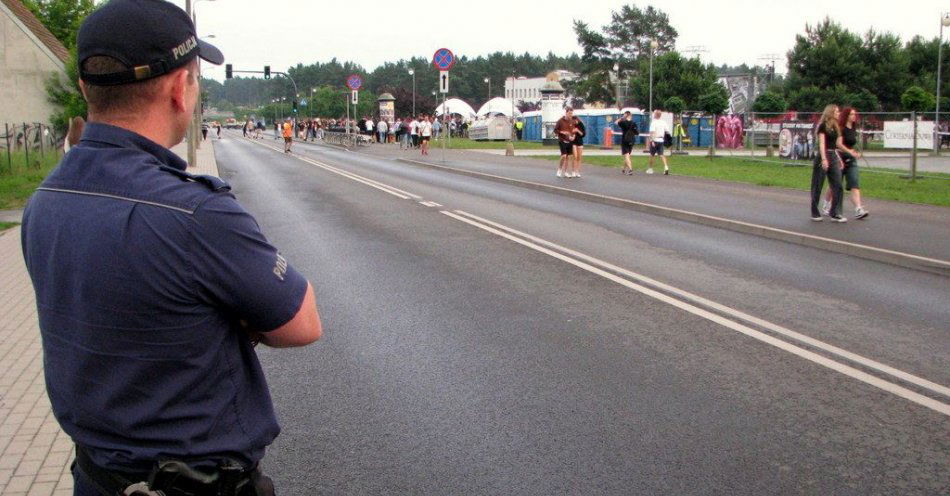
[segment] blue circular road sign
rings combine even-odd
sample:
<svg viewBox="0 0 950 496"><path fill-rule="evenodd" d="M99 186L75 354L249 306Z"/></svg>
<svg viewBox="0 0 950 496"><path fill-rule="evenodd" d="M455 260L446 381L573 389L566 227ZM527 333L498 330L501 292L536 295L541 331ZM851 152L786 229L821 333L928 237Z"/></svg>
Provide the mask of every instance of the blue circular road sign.
<svg viewBox="0 0 950 496"><path fill-rule="evenodd" d="M456 59L452 51L446 48L441 48L434 53L432 64L441 71L448 71L455 65Z"/></svg>
<svg viewBox="0 0 950 496"><path fill-rule="evenodd" d="M360 89L362 85L362 80L359 75L353 74L348 77L346 83L347 87L352 90L355 91Z"/></svg>

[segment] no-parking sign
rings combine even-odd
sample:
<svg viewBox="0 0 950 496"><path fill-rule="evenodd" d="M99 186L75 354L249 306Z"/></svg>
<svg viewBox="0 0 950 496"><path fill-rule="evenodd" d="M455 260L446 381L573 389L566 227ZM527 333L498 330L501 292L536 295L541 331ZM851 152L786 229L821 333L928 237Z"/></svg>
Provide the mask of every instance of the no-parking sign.
<svg viewBox="0 0 950 496"><path fill-rule="evenodd" d="M446 48L441 48L435 52L432 63L439 71L448 71L455 65L456 59L452 51Z"/></svg>
<svg viewBox="0 0 950 496"><path fill-rule="evenodd" d="M352 74L347 78L346 82L346 86L353 91L357 91L361 88L362 84L362 80L360 76L356 74Z"/></svg>

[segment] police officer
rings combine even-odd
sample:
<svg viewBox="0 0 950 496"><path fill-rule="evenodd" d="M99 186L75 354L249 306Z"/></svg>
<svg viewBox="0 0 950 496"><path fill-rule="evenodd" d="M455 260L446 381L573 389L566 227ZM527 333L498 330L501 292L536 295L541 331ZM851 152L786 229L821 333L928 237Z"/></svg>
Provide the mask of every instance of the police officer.
<svg viewBox="0 0 950 496"><path fill-rule="evenodd" d="M23 252L36 294L48 393L56 419L76 444L75 495L160 494L250 495L274 492L257 465L279 430L265 378L253 347L257 341L273 347L303 346L317 340L322 332L312 287L265 238L255 220L236 201L228 185L216 177L188 175L185 162L168 149L182 141L198 100L197 57L219 65L224 60L220 50L198 39L188 14L165 0L112 0L90 15L80 27L77 44L82 92L88 103L89 117L81 138L33 195L23 217Z"/></svg>

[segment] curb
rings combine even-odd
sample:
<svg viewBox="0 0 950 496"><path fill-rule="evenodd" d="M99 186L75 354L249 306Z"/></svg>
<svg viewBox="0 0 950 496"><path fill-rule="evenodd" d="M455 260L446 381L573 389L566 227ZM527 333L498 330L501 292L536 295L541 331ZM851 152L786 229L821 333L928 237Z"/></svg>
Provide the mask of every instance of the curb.
<svg viewBox="0 0 950 496"><path fill-rule="evenodd" d="M461 169L397 157L396 161L423 166L443 171L572 197L618 207L627 208L641 212L762 237L885 263L944 276L950 276L950 261L935 259L864 245L775 228L683 210L609 196L575 190L556 186Z"/></svg>

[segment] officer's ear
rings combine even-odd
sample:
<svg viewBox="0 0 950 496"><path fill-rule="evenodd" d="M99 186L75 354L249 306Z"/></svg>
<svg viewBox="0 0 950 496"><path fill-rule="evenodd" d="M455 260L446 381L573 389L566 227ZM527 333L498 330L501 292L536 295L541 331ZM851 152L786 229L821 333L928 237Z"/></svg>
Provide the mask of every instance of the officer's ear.
<svg viewBox="0 0 950 496"><path fill-rule="evenodd" d="M191 113L193 109L189 108L188 96L192 85L197 85L197 62L193 61L192 62L168 75L168 90L170 99L174 110L183 113Z"/></svg>

